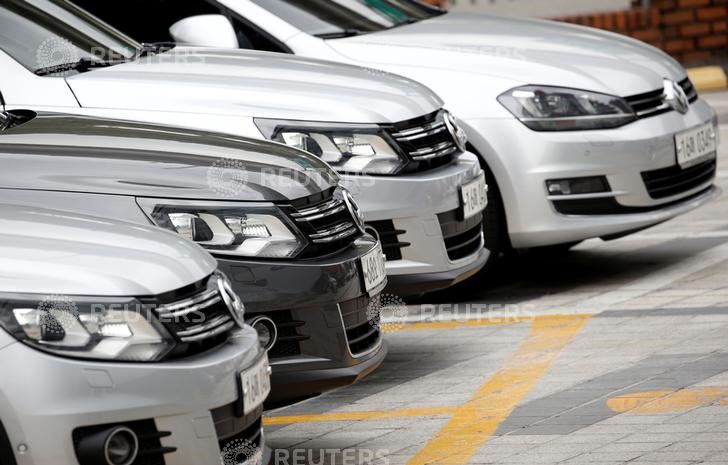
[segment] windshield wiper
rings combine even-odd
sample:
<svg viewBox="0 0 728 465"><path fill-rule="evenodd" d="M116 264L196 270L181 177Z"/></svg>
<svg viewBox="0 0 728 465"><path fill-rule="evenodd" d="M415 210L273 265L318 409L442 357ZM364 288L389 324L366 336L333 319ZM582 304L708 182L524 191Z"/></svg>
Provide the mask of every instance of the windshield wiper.
<svg viewBox="0 0 728 465"><path fill-rule="evenodd" d="M86 72L92 69L108 67L128 62L128 60L94 60L86 58L83 58L75 62L66 63L40 68L34 71L35 74L39 76L44 76L58 73L71 71Z"/></svg>
<svg viewBox="0 0 728 465"><path fill-rule="evenodd" d="M330 39L350 37L361 35L366 33L366 31L362 31L357 29L342 29L344 30L334 32L315 34L315 37L326 39Z"/></svg>
<svg viewBox="0 0 728 465"><path fill-rule="evenodd" d="M1 112L0 113L0 132L4 131L6 129L11 126L13 121L11 113L7 113L3 111Z"/></svg>
<svg viewBox="0 0 728 465"><path fill-rule="evenodd" d="M169 51L176 47L177 44L173 42L157 42L153 43L146 43L142 44L142 48L137 57L144 57L148 56L155 55Z"/></svg>

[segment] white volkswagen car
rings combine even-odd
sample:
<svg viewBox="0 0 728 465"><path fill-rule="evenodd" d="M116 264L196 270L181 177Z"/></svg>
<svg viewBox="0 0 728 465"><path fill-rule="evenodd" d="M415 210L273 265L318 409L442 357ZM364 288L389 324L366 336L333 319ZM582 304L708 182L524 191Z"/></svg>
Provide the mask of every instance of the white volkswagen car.
<svg viewBox="0 0 728 465"><path fill-rule="evenodd" d="M48 209L1 204L0 209L0 353L0 462L4 465L120 465L165 464L170 465L229 464L259 465L272 454L264 444L261 422L264 400L270 389L268 360L257 333L244 323L244 309L214 259L200 247L175 234L152 227ZM198 334L213 322L224 322L230 333L225 343L212 347L199 347L182 333Z"/></svg>
<svg viewBox="0 0 728 465"><path fill-rule="evenodd" d="M446 12L413 0L349 1L255 0L120 0L114 1L78 0L82 4L124 31L135 33L142 40L167 40L225 46L232 36L240 47L270 50L378 68L412 78L430 87L444 99L446 106L458 116L469 137L469 148L479 155L491 188L486 218L486 246L493 251L550 246L564 250L586 238L617 238L665 221L698 207L718 195L713 183L716 171L717 121L713 110L699 97L682 66L662 52L636 40L603 31L548 21ZM212 20L212 15L224 15L228 22ZM143 9L146 19L137 16Z"/></svg>
<svg viewBox="0 0 728 465"><path fill-rule="evenodd" d="M427 88L408 79L357 67L270 53L216 50L158 45L144 47L65 0L16 0L0 3L0 89L7 109L46 110L181 126L256 138L267 138L312 152L343 175L343 184L353 193L369 226L377 231L388 260L386 267L391 291L398 294L420 293L443 288L472 276L485 264L489 254L483 246L482 214L486 201L484 176L475 156L465 151L465 135L437 96ZM139 11L139 20L151 18L146 12Z"/></svg>

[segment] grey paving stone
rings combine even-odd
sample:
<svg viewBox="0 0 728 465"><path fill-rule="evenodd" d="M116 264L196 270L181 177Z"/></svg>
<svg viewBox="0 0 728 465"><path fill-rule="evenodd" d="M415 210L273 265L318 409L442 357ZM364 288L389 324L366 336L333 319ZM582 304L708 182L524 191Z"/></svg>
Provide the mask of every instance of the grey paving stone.
<svg viewBox="0 0 728 465"><path fill-rule="evenodd" d="M728 452L728 443L721 441L703 441L699 442L695 441L680 441L682 442L675 443L662 450L666 452L683 451L716 452L714 453L723 452Z"/></svg>
<svg viewBox="0 0 728 465"><path fill-rule="evenodd" d="M602 452L596 451L582 454L574 458L574 460L582 461L588 463L611 462L615 462L624 463L639 457L642 455L642 452L628 451L622 451Z"/></svg>
<svg viewBox="0 0 728 465"><path fill-rule="evenodd" d="M686 308L662 308L642 310L625 310L613 309L605 311L596 316L598 318L620 318L629 317L633 318L640 317L658 317L681 316L714 315L725 317L728 312L728 306L722 307Z"/></svg>
<svg viewBox="0 0 728 465"><path fill-rule="evenodd" d="M595 452L648 452L660 450L671 445L669 442L646 442L642 443L636 442L616 442L614 443L610 443L595 450Z"/></svg>
<svg viewBox="0 0 728 465"><path fill-rule="evenodd" d="M659 451L655 452L651 452L640 456L640 461L649 462L667 463L678 462L691 462L700 461L710 455L710 452L706 451Z"/></svg>
<svg viewBox="0 0 728 465"><path fill-rule="evenodd" d="M656 433L646 432L644 433L637 433L631 434L617 440L617 442L624 443L630 443L661 442L674 443L682 440L690 436L690 433Z"/></svg>

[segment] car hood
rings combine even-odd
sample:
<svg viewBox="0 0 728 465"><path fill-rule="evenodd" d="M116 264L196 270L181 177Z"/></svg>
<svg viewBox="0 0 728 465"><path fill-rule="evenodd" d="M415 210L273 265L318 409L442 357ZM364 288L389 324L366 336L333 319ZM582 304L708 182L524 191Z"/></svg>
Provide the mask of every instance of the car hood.
<svg viewBox="0 0 728 465"><path fill-rule="evenodd" d="M350 66L274 53L234 50L220 50L180 47L162 54L139 59L135 61L69 77L67 81L82 107L179 112L314 121L364 123L393 123L435 112L443 103L429 89L406 78Z"/></svg>
<svg viewBox="0 0 728 465"><path fill-rule="evenodd" d="M446 69L464 73L477 73L504 80L503 85L543 84L579 88L624 96L628 96L663 88L663 78L678 80L685 78L685 72L681 65L660 50L628 37L595 29L544 20L451 12L432 19L386 31L328 41L329 45L343 55L360 60L372 59L381 63L395 63L405 66Z"/></svg>
<svg viewBox="0 0 728 465"><path fill-rule="evenodd" d="M183 239L179 235L159 229L104 219L37 208L0 205L0 290L5 293L25 293L38 294L40 300L60 295L101 296L143 296L156 295L176 290L209 276L216 269L216 261L200 247Z"/></svg>
<svg viewBox="0 0 728 465"><path fill-rule="evenodd" d="M4 165L0 173L0 188L26 189L126 195L147 197L283 202L320 193L337 185L339 178L328 165L312 155L280 144L213 133L115 120L44 113L25 123L0 133L0 155Z"/></svg>

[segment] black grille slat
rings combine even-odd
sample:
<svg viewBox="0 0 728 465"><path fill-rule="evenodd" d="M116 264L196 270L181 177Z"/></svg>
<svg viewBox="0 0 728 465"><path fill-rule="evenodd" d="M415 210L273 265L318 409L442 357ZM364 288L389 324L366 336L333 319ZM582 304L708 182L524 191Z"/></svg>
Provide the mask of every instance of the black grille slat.
<svg viewBox="0 0 728 465"><path fill-rule="evenodd" d="M653 206L645 207L636 207L624 206L618 203L614 197L590 199L562 200L554 200L553 203L556 210L559 214L570 215L588 216L607 215L642 214L656 211L686 202L704 195L712 190L714 187L709 187L703 190L684 198Z"/></svg>
<svg viewBox="0 0 728 465"><path fill-rule="evenodd" d="M138 457L151 457L155 456L168 454L176 451L178 448L170 447L160 447L160 448L145 450L138 452Z"/></svg>
<svg viewBox="0 0 728 465"><path fill-rule="evenodd" d="M411 243L400 241L399 236L407 232L404 230L396 229L392 220L385 220L381 221L368 222L366 226L373 228L377 233L379 237L381 245L387 261L403 260L402 249L405 248L410 247Z"/></svg>
<svg viewBox="0 0 728 465"><path fill-rule="evenodd" d="M477 253L484 247L482 229L483 218L481 214L472 217L464 221L459 219L459 210L454 210L449 212L443 213L438 216L449 259L452 261L456 261Z"/></svg>
<svg viewBox="0 0 728 465"><path fill-rule="evenodd" d="M673 111L673 110L664 100L665 96L664 89L660 89L624 98L632 108L638 118L646 118ZM687 78L677 83L682 87L690 103L697 101L699 97L697 90L689 78Z"/></svg>
<svg viewBox="0 0 728 465"><path fill-rule="evenodd" d="M255 450L259 451L263 449L264 445L262 439L262 420L258 419L250 426L244 430L232 436L219 441L220 450L224 453L234 451L242 444ZM223 457L223 462L226 463L235 457ZM250 460L253 457L238 457L246 461Z"/></svg>
<svg viewBox="0 0 728 465"><path fill-rule="evenodd" d="M479 226L477 226L468 231L467 231L461 235L446 240L446 246L449 254L452 259L452 255L460 253L460 249L467 248L468 250L472 250L480 245L473 245L477 242L479 244L481 240Z"/></svg>
<svg viewBox="0 0 728 465"><path fill-rule="evenodd" d="M685 169L682 169L679 165L652 171L643 172L642 177L644 181L648 192L651 198L658 199L674 196L701 186L714 178L717 170L717 160L713 159Z"/></svg>
<svg viewBox="0 0 728 465"><path fill-rule="evenodd" d="M679 83L685 92L690 102L693 103L698 100L699 96L697 89L689 78L687 78Z"/></svg>
<svg viewBox="0 0 728 465"><path fill-rule="evenodd" d="M374 334L379 332L379 330L376 326L369 324L361 325L351 330L352 334L356 332L362 333L360 334L362 335L349 339L350 346L356 346L360 343L368 339L374 335Z"/></svg>
<svg viewBox="0 0 728 465"><path fill-rule="evenodd" d="M258 316L264 316L270 318L275 324L278 331L278 336L274 345L268 352L270 359L274 359L292 356L296 356L302 354L300 343L310 339L310 335L304 333L303 330L307 324L304 321L294 320L291 310L280 310L275 311L251 314L246 317L253 319Z"/></svg>
<svg viewBox="0 0 728 465"><path fill-rule="evenodd" d="M152 305L161 322L178 343L175 348L167 357L171 359L187 357L199 354L219 346L228 340L231 332L237 328L237 324L231 314L229 309L222 299L217 283L217 277L213 275L200 282L193 287L188 287L183 290L165 295L166 299L158 297L146 299L141 299L146 303Z"/></svg>
<svg viewBox="0 0 728 465"><path fill-rule="evenodd" d="M461 235L446 241L446 244L448 256L453 261L461 259L478 252L483 247L482 226L479 224Z"/></svg>
<svg viewBox="0 0 728 465"><path fill-rule="evenodd" d="M362 233L357 226L356 220L343 199L336 196L333 188L322 195L316 195L308 198L294 201L284 209L296 223L307 238L309 245L301 254L301 258L309 258L320 257L339 252L351 246L357 238L361 237Z"/></svg>
<svg viewBox="0 0 728 465"><path fill-rule="evenodd" d="M379 343L381 338L381 332L379 326L379 320L372 321L369 309L372 300L366 297L361 297L356 299L339 304L350 352L355 355L363 353L371 349ZM379 299L378 295L372 299Z"/></svg>
<svg viewBox="0 0 728 465"><path fill-rule="evenodd" d="M449 164L462 154L445 122L446 114L443 110L411 120L395 124L387 128L389 134L409 160L409 164L405 167L404 172L421 172L438 168Z"/></svg>
<svg viewBox="0 0 728 465"><path fill-rule="evenodd" d="M638 117L645 117L654 115L660 112L666 112L672 109L664 103L664 90L658 90L630 97L626 99Z"/></svg>

